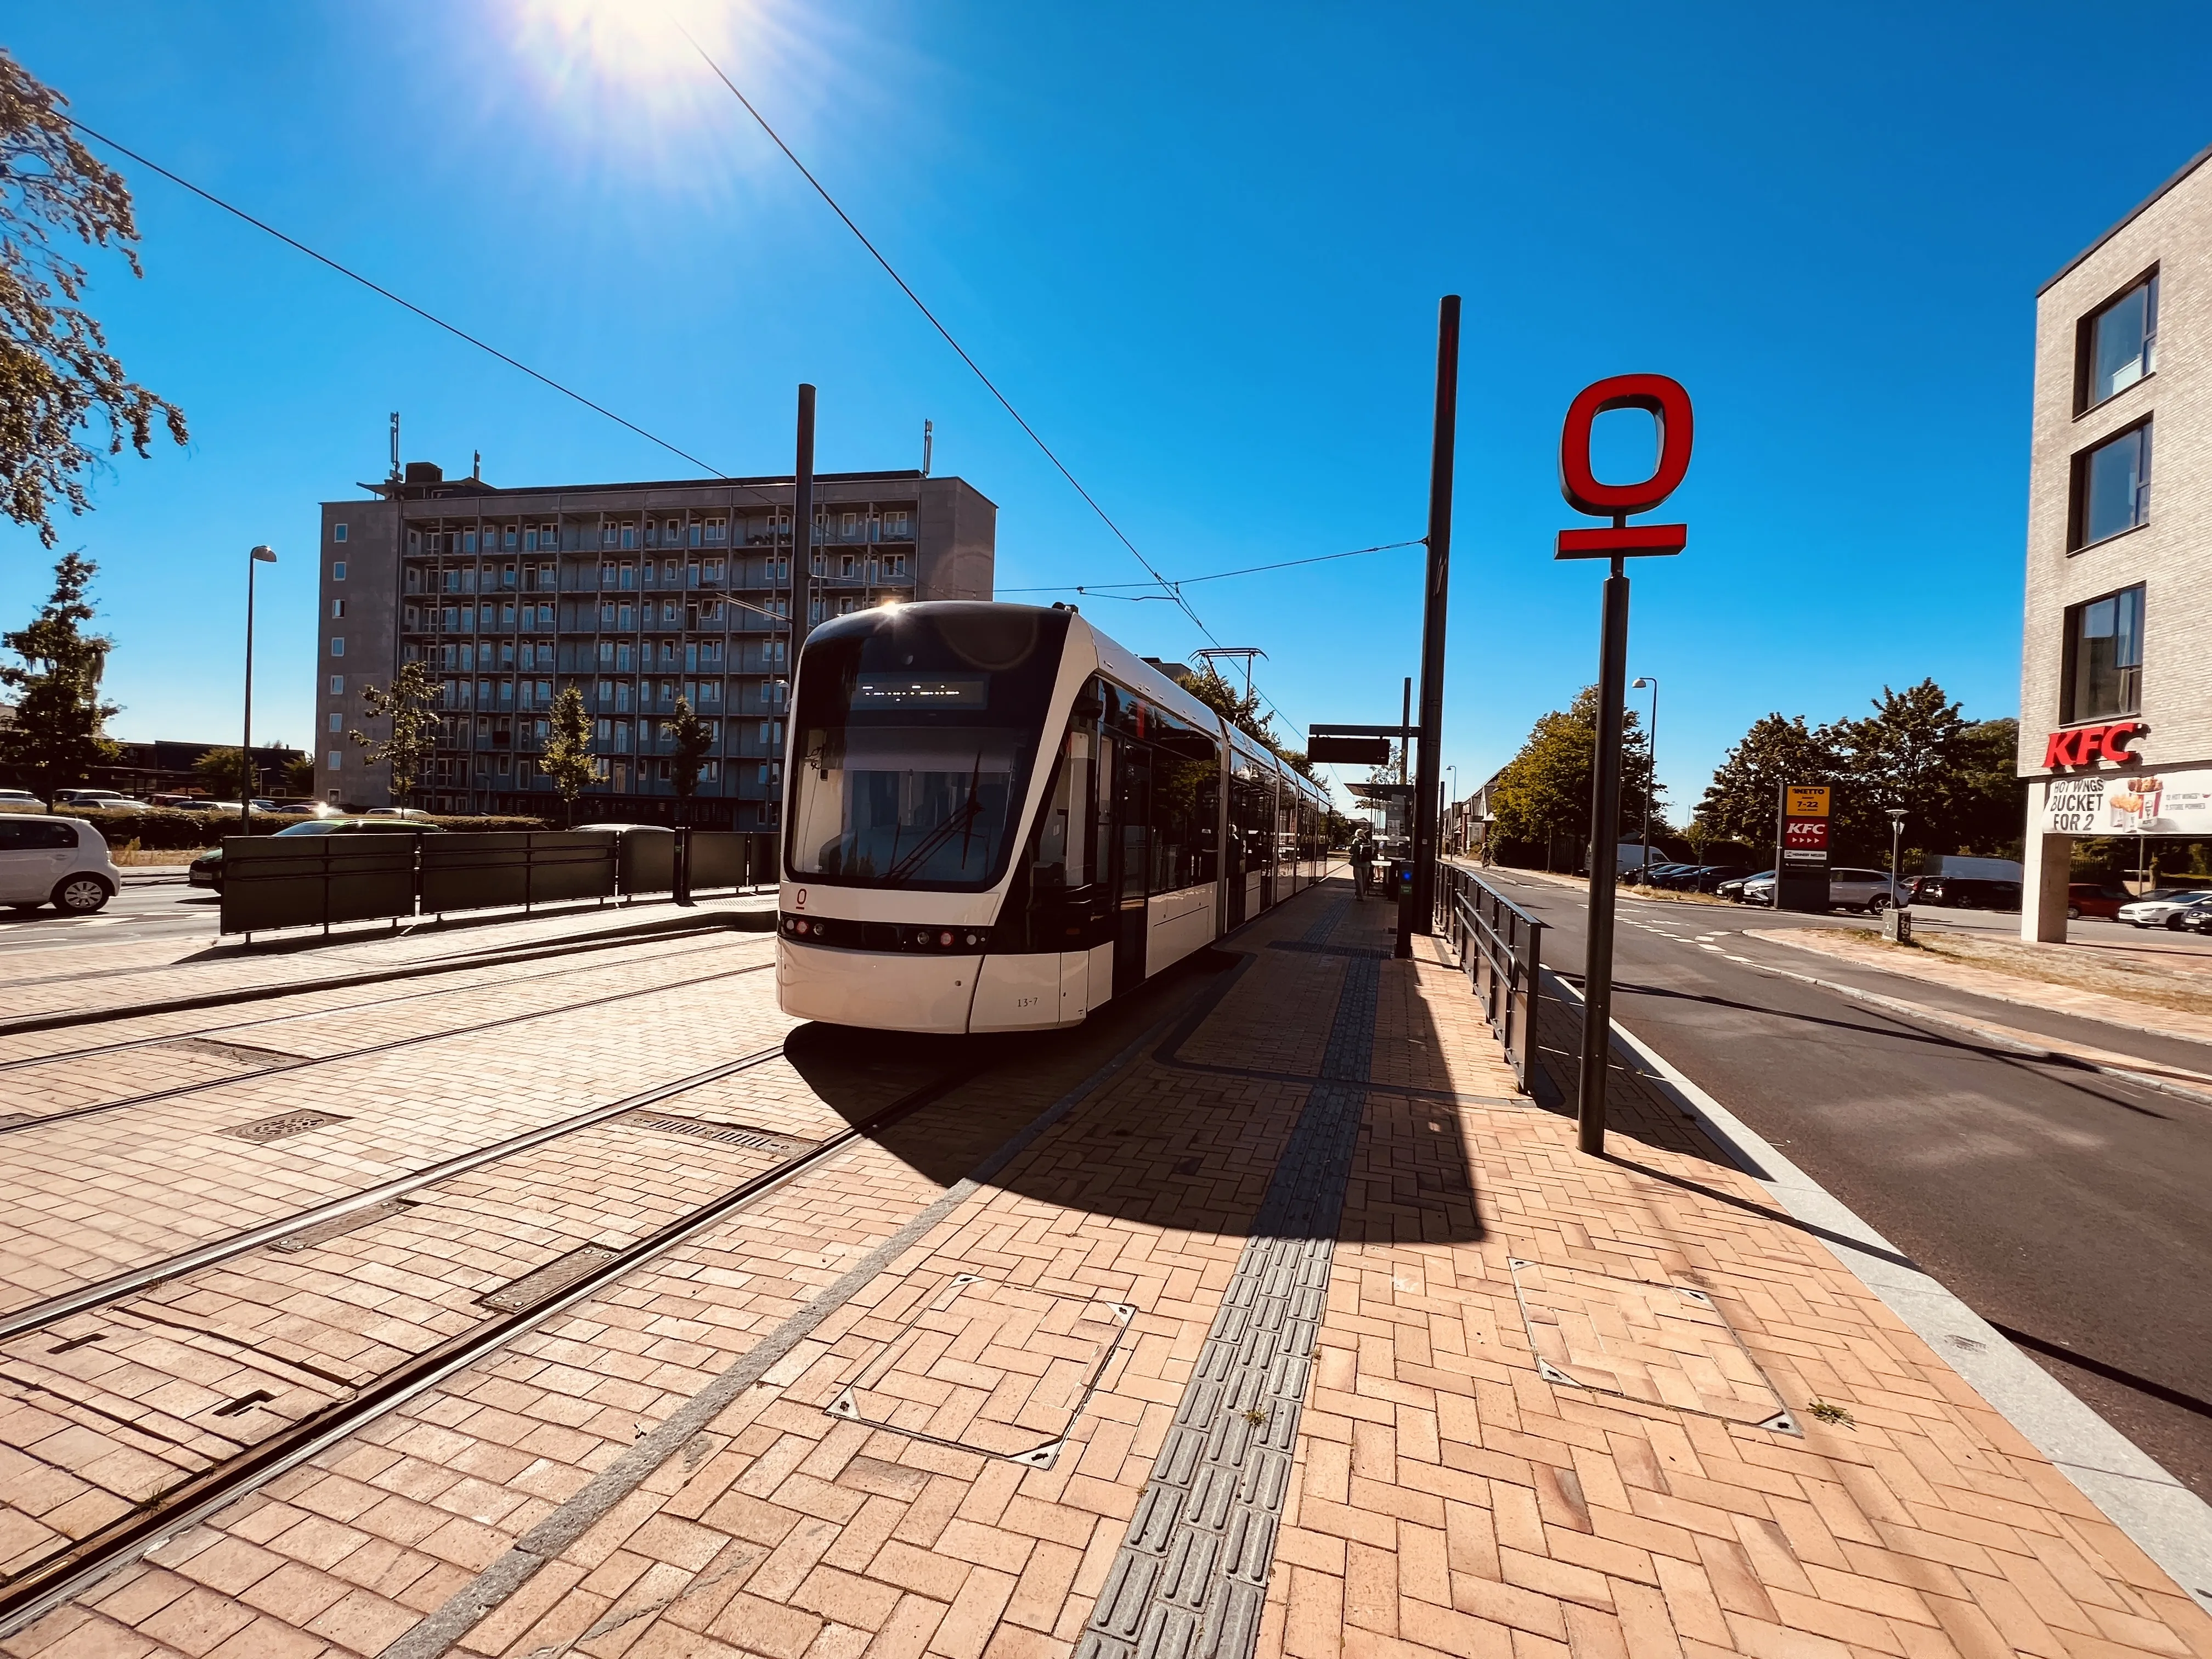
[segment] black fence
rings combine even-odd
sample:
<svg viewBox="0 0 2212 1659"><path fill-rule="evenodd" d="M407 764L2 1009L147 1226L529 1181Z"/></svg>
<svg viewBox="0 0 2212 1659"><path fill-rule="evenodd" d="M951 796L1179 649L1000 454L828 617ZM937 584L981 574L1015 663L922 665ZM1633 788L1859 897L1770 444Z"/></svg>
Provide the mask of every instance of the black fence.
<svg viewBox="0 0 2212 1659"><path fill-rule="evenodd" d="M1526 1092L1534 1057L1536 1001L1539 993L1542 924L1466 867L1440 862L1437 875L1438 904L1444 928L1512 1067L1518 1086Z"/></svg>
<svg viewBox="0 0 2212 1659"><path fill-rule="evenodd" d="M447 833L391 831L224 839L220 932L225 934L474 910L668 894L687 899L694 891L739 889L775 875L767 865L755 871L757 836L734 831L641 830L626 832L583 831Z"/></svg>

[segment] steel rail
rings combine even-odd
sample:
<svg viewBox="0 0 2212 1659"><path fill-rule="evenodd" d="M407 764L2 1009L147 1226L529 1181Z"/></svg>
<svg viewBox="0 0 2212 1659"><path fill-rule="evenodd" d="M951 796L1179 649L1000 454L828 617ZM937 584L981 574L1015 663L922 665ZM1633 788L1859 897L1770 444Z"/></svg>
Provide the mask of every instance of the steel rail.
<svg viewBox="0 0 2212 1659"><path fill-rule="evenodd" d="M528 1310L489 1320L393 1367L347 1401L331 1405L174 1488L18 1574L0 1588L0 1639L13 1633L161 1543L171 1534L260 1486L556 1316L792 1181L840 1157L859 1142L933 1103L990 1067L988 1062L962 1066L900 1098L884 1109L769 1169L656 1230L568 1287ZM709 1079L664 1086L662 1096ZM759 1062L757 1056L725 1068Z"/></svg>
<svg viewBox="0 0 2212 1659"><path fill-rule="evenodd" d="M281 1024L316 1019L431 997L464 996L530 984L622 963L583 963L569 967L460 988L449 987L408 992L324 1008L263 1016L189 1030L89 1045L40 1054L0 1060L0 1073L170 1043ZM660 962L724 947L718 944L636 958L640 961Z"/></svg>
<svg viewBox="0 0 2212 1659"><path fill-rule="evenodd" d="M234 988L105 1009L58 1011L0 1022L0 1037L311 994L319 990L342 989L606 949L659 937L678 937L710 931L749 932L719 921L702 919L695 924L611 931L576 940L502 950L495 948L463 956L345 975L327 975L307 982L290 981ZM173 971L178 963L163 963L141 968L100 970L15 982L20 986Z"/></svg>
<svg viewBox="0 0 2212 1659"><path fill-rule="evenodd" d="M657 984L555 1006L392 1040L323 1056L304 1057L295 1061L190 1083L34 1116L16 1122L0 1122L0 1135L19 1133L54 1124L303 1070L459 1036L473 1036L511 1025L669 991L666 984ZM766 963L695 977L685 984L699 985L765 970L774 964Z"/></svg>

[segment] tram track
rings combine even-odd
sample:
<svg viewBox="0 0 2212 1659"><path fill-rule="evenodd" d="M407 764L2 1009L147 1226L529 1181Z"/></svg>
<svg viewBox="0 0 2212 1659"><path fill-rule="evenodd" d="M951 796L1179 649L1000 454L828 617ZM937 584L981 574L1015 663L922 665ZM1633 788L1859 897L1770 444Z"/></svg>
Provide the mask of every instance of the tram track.
<svg viewBox="0 0 2212 1659"><path fill-rule="evenodd" d="M508 948L495 947L427 962L416 961L352 973L232 987L104 1008L58 1010L0 1021L0 1038L182 1012L188 1012L472 970L633 945L644 940L714 932L768 933L769 929L739 927L726 914L668 925L655 923L572 939ZM13 982L21 987L108 977L170 974L192 963L166 963L138 968L89 970Z"/></svg>
<svg viewBox="0 0 2212 1659"><path fill-rule="evenodd" d="M296 1358L262 1361L264 1370L280 1366L343 1388L350 1397L333 1400L256 1439L228 1425L248 1419L258 1402L251 1396L201 1416L225 1419L220 1431L204 1421L189 1425L203 1442L215 1437L237 1448L200 1470L142 1498L114 1518L0 1577L0 1637L12 1633L184 1528L254 1490L553 1317L942 1098L998 1063L981 1058L957 1065L867 1115L744 1177L564 1278L550 1292L485 1318L356 1382ZM400 1192L429 1185L709 1085L781 1056L780 1043L349 1198L302 1212L0 1318L0 1342L48 1330L74 1315L118 1310L134 1295L275 1243L286 1235L372 1207ZM0 1382L24 1389L21 1361L0 1354ZM74 1336L44 1352L55 1355L100 1340L98 1333ZM118 1437L134 1430L112 1413Z"/></svg>
<svg viewBox="0 0 2212 1659"><path fill-rule="evenodd" d="M439 987L318 1008L258 1017L34 1054L0 1059L0 1073L276 1025L334 1017L435 997L468 996L624 966L678 959L727 947L720 943L638 957L627 963L589 963L459 988ZM302 988L296 994L307 994L319 988Z"/></svg>
<svg viewBox="0 0 2212 1659"><path fill-rule="evenodd" d="M462 1037L667 992L669 985L655 984L424 1033L419 1033L319 1056L311 1056L118 1097L0 1122L0 1136L20 1133L64 1122L374 1055ZM774 966L771 960L684 980L686 988L763 971Z"/></svg>

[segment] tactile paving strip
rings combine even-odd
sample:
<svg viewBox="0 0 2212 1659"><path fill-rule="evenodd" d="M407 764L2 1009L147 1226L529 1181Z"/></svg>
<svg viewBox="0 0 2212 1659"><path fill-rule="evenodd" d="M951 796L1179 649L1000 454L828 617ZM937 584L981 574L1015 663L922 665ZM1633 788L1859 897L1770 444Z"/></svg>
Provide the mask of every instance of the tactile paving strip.
<svg viewBox="0 0 2212 1659"><path fill-rule="evenodd" d="M1336 1081L1315 1085L1286 1146L1163 1448L1079 1644L1075 1659L1249 1659L1257 1636L1315 1346L1325 1309L1334 1238L1365 1100L1380 981L1380 962L1349 958L1322 1072ZM1341 901L1322 921L1331 927L1344 907Z"/></svg>

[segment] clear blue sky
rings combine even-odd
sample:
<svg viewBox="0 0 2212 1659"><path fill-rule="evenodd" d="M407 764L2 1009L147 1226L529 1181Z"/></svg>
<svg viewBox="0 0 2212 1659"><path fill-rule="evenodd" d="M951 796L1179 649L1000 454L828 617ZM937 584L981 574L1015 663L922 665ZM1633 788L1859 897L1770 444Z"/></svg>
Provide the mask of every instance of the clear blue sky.
<svg viewBox="0 0 2212 1659"><path fill-rule="evenodd" d="M1671 507L1692 527L1688 554L1638 568L1631 672L1662 678L1661 771L1680 810L1748 721L1771 708L1828 720L1930 674L1980 717L2014 713L2034 289L2212 137L2212 12L2194 5L1528 6L763 3L694 6L734 76L1160 568L1183 576L1419 536L1424 528L1436 297L1467 300L1447 752L1464 792L1594 673L1598 572L1552 562L1559 417L1582 384L1623 370L1673 374L1698 402L1697 459ZM88 121L733 473L787 471L793 383L818 383L825 470L914 465L924 417L937 422L937 461L997 501L1001 588L1143 574L679 42L613 27L586 51L586 0L193 7L125 1L13 12L4 43ZM188 411L191 448L120 460L65 538L99 560L120 735L235 741L243 550L266 539L285 556L264 578L258 732L309 741L316 504L382 472L387 410L404 410L407 454L509 484L685 475L684 465L126 163L140 204L145 281L98 257L92 301L131 372ZM1417 549L1191 590L1221 642L1263 647L1262 684L1292 722L1392 717L1418 641ZM1169 605L1097 602L1085 611L1135 649L1176 658L1206 641ZM13 526L0 533L0 616L12 626L43 594L49 557Z"/></svg>

